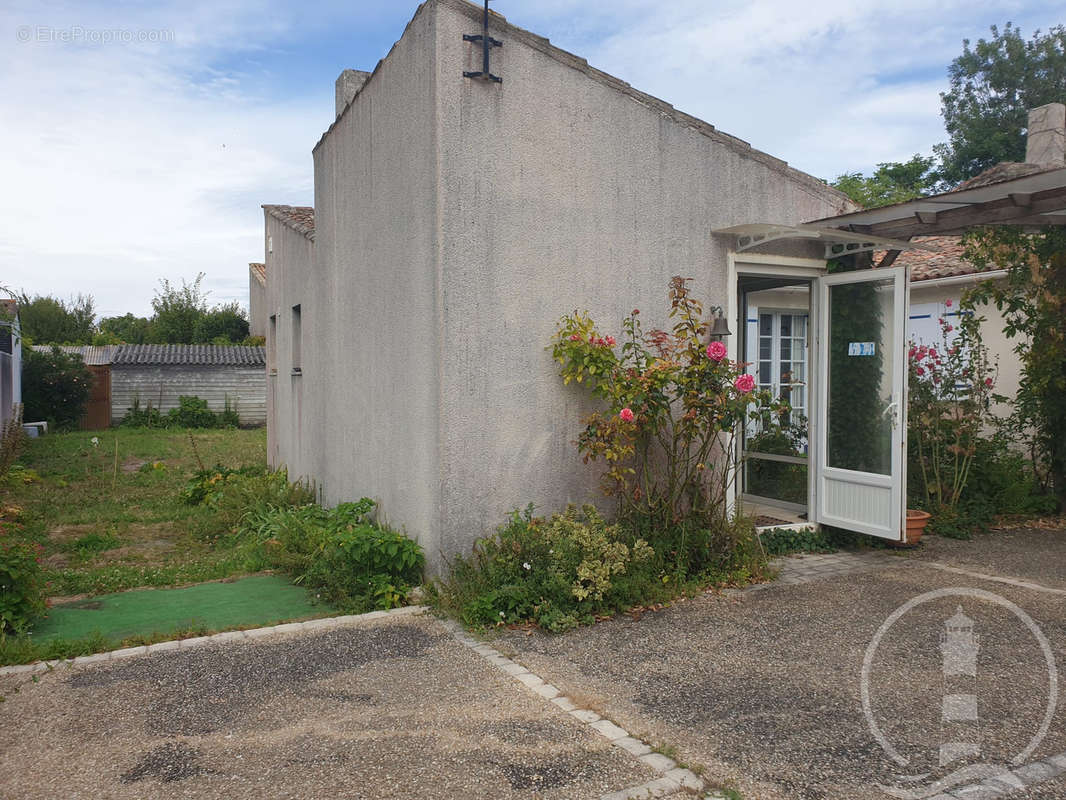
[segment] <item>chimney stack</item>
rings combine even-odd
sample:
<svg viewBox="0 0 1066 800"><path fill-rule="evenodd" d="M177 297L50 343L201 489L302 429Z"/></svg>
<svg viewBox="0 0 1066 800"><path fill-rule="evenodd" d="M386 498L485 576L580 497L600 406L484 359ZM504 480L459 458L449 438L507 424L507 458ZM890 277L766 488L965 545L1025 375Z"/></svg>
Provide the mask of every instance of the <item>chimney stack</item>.
<svg viewBox="0 0 1066 800"><path fill-rule="evenodd" d="M1061 167L1066 166L1066 105L1059 103L1051 103L1029 111L1027 136L1026 163Z"/></svg>
<svg viewBox="0 0 1066 800"><path fill-rule="evenodd" d="M338 118L344 109L364 85L371 73L359 70L345 69L337 78L335 86L335 106L336 115Z"/></svg>

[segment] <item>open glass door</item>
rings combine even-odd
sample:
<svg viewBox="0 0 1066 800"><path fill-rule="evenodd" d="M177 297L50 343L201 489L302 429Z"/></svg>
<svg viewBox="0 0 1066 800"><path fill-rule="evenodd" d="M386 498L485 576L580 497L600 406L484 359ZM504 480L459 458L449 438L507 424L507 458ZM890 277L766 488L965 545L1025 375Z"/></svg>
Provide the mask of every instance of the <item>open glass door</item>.
<svg viewBox="0 0 1066 800"><path fill-rule="evenodd" d="M819 279L818 396L818 443L815 456L815 518L819 523L899 541L905 526L906 362L907 276L903 267L828 275Z"/></svg>

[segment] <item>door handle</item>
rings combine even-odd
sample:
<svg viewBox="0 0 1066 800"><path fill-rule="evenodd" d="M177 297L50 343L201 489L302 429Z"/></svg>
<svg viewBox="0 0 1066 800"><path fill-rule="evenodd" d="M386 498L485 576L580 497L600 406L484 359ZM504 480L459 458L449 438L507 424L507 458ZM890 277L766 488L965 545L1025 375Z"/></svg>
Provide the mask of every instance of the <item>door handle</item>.
<svg viewBox="0 0 1066 800"><path fill-rule="evenodd" d="M893 428L897 427L898 423L898 401L891 401L886 407L882 414L882 417L891 414L891 419Z"/></svg>

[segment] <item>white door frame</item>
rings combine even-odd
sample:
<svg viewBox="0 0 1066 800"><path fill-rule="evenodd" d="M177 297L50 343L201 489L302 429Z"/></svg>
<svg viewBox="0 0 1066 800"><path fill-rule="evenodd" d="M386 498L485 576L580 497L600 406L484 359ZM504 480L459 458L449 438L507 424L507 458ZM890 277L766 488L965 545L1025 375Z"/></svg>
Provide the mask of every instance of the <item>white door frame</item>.
<svg viewBox="0 0 1066 800"><path fill-rule="evenodd" d="M826 260L820 259L745 253L739 254L730 251L727 257L728 273L727 300L725 310L726 320L739 320L738 280L742 276L761 276L787 278L793 277L811 281L809 328L813 338L817 330L818 318L817 305L818 301L817 280L826 274ZM817 359L814 355L817 343L815 339L808 349L808 420L814 420L817 412L817 392L812 390L818 380ZM813 468L817 439L808 432L808 521L813 522L809 512L815 505L817 485ZM744 361L747 354L739 352L740 333L738 328L727 340L728 357L735 361ZM740 476L730 476L728 505L731 513L736 507L741 495Z"/></svg>

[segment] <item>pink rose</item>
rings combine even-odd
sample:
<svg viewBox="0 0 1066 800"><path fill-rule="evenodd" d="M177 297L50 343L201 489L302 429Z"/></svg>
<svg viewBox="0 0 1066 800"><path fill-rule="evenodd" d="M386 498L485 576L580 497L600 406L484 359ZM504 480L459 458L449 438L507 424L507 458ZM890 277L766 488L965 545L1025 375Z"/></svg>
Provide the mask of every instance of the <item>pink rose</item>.
<svg viewBox="0 0 1066 800"><path fill-rule="evenodd" d="M577 334L572 334L569 338L570 341L581 341L581 336Z"/></svg>
<svg viewBox="0 0 1066 800"><path fill-rule="evenodd" d="M714 341L707 346L706 353L708 358L716 362L720 362L727 354L727 348L721 341Z"/></svg>
<svg viewBox="0 0 1066 800"><path fill-rule="evenodd" d="M619 415L622 420L626 422L631 422L634 418L634 413L630 408L626 407L621 410Z"/></svg>
<svg viewBox="0 0 1066 800"><path fill-rule="evenodd" d="M615 337L611 336L607 336L605 340L607 346L613 347L616 343Z"/></svg>
<svg viewBox="0 0 1066 800"><path fill-rule="evenodd" d="M734 385L737 390L743 393L751 392L755 386L755 380L753 376L749 374L742 374L736 378Z"/></svg>
<svg viewBox="0 0 1066 800"><path fill-rule="evenodd" d="M945 302L945 306L949 308L952 307L952 300L948 298Z"/></svg>
<svg viewBox="0 0 1066 800"><path fill-rule="evenodd" d="M922 367L917 367L915 371L916 375L920 377L924 375L925 371Z"/></svg>
<svg viewBox="0 0 1066 800"><path fill-rule="evenodd" d="M985 384L987 387L991 387L993 385L993 381L990 377L985 379Z"/></svg>

